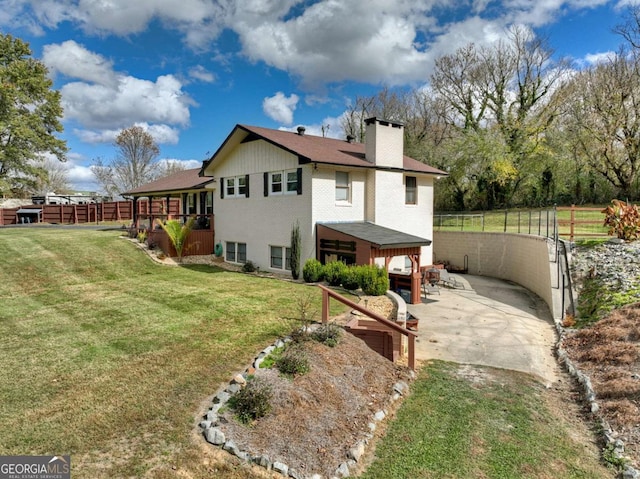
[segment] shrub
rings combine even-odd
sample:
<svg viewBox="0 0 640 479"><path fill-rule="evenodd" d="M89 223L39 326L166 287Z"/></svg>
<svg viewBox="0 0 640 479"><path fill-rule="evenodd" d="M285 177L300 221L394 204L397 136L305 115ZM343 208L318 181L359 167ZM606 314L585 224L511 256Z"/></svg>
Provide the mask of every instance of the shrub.
<svg viewBox="0 0 640 479"><path fill-rule="evenodd" d="M342 286L346 289L350 291L357 290L360 286L360 268L356 266L349 266L344 272L341 281Z"/></svg>
<svg viewBox="0 0 640 479"><path fill-rule="evenodd" d="M280 372L285 375L290 376L300 375L309 372L310 366L307 356L303 348L294 343L288 347L282 355L276 361L276 365Z"/></svg>
<svg viewBox="0 0 640 479"><path fill-rule="evenodd" d="M303 270L303 278L305 282L313 283L322 281L324 278L324 268L322 264L318 260L314 259L308 259L305 263Z"/></svg>
<svg viewBox="0 0 640 479"><path fill-rule="evenodd" d="M137 238L138 242L143 243L146 241L147 237L147 233L144 229L143 231L141 231L137 234Z"/></svg>
<svg viewBox="0 0 640 479"><path fill-rule="evenodd" d="M348 268L344 262L338 261L334 261L329 263L324 266L324 276L326 281L332 286L340 286L343 277L345 273Z"/></svg>
<svg viewBox="0 0 640 479"><path fill-rule="evenodd" d="M271 387L268 383L258 378L254 377L247 381L246 386L230 398L229 405L243 423L247 423L264 416L270 412L271 408L271 401L273 394Z"/></svg>
<svg viewBox="0 0 640 479"><path fill-rule="evenodd" d="M290 262L292 277L295 281L299 278L300 268L301 246L301 240L299 223L296 219L296 221L292 228L291 235L291 251Z"/></svg>
<svg viewBox="0 0 640 479"><path fill-rule="evenodd" d="M316 341L326 345L330 347L334 347L338 344L342 331L340 327L334 323L331 323L322 325L315 330L311 335L312 339Z"/></svg>
<svg viewBox="0 0 640 479"><path fill-rule="evenodd" d="M258 269L257 268L254 263L250 260L249 260L245 262L242 267L242 272L249 273L254 272Z"/></svg>
<svg viewBox="0 0 640 479"><path fill-rule="evenodd" d="M360 274L360 285L365 295L378 296L384 295L389 288L389 283L388 274L386 270L375 265L364 265L359 268Z"/></svg>
<svg viewBox="0 0 640 479"><path fill-rule="evenodd" d="M604 226L609 226L608 235L617 235L617 238L622 239L626 241L630 241L638 239L640 232L640 211L636 205L631 205L619 200L613 199L611 205L601 211L605 215Z"/></svg>

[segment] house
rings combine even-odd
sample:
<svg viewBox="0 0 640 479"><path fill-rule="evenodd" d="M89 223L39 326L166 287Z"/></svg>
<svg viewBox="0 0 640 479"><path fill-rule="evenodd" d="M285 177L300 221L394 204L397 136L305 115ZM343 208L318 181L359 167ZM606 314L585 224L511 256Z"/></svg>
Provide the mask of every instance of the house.
<svg viewBox="0 0 640 479"><path fill-rule="evenodd" d="M207 187L216 189L214 204L216 243L222 247L226 261L236 263L252 261L263 270L286 272L289 268L291 230L295 223L299 225L302 245L301 262L314 257L324 262L337 259L350 263L376 261L390 269L416 271L432 262L433 189L435 179L447 173L403 155L403 124L371 117L366 120L366 144L357 143L350 137L344 140L307 135L301 126L296 133L238 124L210 159L203 164L199 175L216 180Z"/></svg>

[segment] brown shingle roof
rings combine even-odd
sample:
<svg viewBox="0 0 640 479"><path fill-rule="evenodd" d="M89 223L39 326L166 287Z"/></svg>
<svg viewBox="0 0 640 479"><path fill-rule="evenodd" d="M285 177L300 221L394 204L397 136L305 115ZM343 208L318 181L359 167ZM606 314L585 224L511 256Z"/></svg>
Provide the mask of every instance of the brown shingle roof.
<svg viewBox="0 0 640 479"><path fill-rule="evenodd" d="M201 189L214 180L210 178L203 178L199 176L200 168L195 168L181 171L146 184L123 193L121 195L134 196L143 195L147 193L168 193L180 191Z"/></svg>
<svg viewBox="0 0 640 479"><path fill-rule="evenodd" d="M242 142L250 141L254 139L262 139L291 153L297 155L301 164L310 163L327 164L352 167L375 168L373 164L365 160L365 145L361 143L351 143L347 141L311 135L302 135L292 132L238 124L213 156L203 164L202 173L212 164L224 157L226 152ZM446 176L447 173L404 155L403 169L412 172Z"/></svg>

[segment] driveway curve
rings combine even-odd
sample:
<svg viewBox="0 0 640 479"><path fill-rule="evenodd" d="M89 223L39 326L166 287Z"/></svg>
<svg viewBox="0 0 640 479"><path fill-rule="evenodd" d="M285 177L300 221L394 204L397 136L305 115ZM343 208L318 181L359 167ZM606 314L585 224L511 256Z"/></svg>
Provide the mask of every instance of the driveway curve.
<svg viewBox="0 0 640 479"><path fill-rule="evenodd" d="M419 319L418 336L416 346L416 356L417 360L439 359L464 364L473 364L520 371L533 375L548 385L559 379L560 370L554 355L554 349L557 337L551 313L542 299L517 284L493 278L469 275L455 275L465 285L464 289L439 288L439 294L435 293L424 296L421 304L407 305L409 313Z"/></svg>

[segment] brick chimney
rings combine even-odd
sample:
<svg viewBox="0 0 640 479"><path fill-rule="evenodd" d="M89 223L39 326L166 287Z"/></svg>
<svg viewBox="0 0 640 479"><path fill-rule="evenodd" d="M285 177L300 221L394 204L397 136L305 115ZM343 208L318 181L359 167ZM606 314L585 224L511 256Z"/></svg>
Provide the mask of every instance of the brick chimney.
<svg viewBox="0 0 640 479"><path fill-rule="evenodd" d="M365 120L366 127L365 140L365 159L377 166L395 168L403 168L403 147L404 129L402 123L385 120L373 117Z"/></svg>

